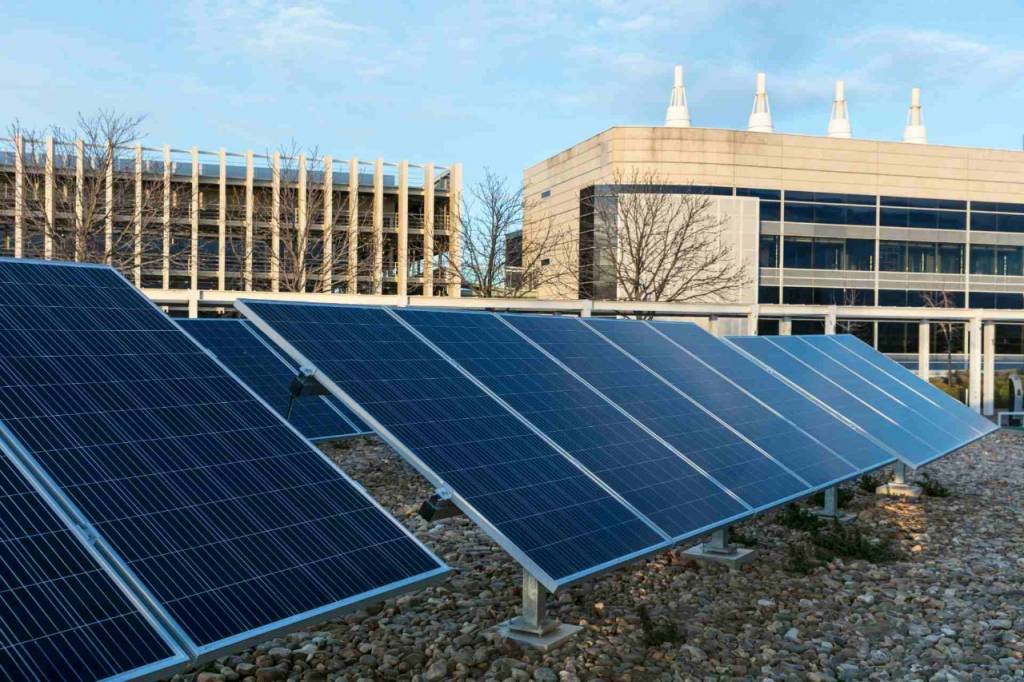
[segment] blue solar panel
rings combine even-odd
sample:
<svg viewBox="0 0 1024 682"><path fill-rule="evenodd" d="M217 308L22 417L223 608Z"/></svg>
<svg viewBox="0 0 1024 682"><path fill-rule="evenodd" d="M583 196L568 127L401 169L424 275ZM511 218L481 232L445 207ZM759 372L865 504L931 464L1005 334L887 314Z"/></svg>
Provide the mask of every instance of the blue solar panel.
<svg viewBox="0 0 1024 682"><path fill-rule="evenodd" d="M434 484L449 490L456 504L550 589L667 545L665 538L581 468L570 461L384 309L321 304L299 304L245 300L235 305L301 364L316 367L322 380L351 406Z"/></svg>
<svg viewBox="0 0 1024 682"><path fill-rule="evenodd" d="M110 677L130 677L168 671L188 660L156 627L51 508L40 493L4 453L0 455L0 637L0 670L6 680L79 680L83 682ZM0 419L8 415L10 408L0 401Z"/></svg>
<svg viewBox="0 0 1024 682"><path fill-rule="evenodd" d="M904 454L905 462L914 467L922 465L959 447L959 439L897 399L846 364L819 350L800 336L771 336L771 341L810 366L866 403L877 409L930 446L929 450Z"/></svg>
<svg viewBox="0 0 1024 682"><path fill-rule="evenodd" d="M786 421L686 352L647 325L625 320L591 318L586 323L676 387L699 402L714 415L756 445L803 481L808 488L819 488L856 474L857 470L828 451L822 444Z"/></svg>
<svg viewBox="0 0 1024 682"><path fill-rule="evenodd" d="M190 640L189 653L196 656L230 648L443 575L447 569L366 494L111 268L5 260L0 261L0 404L5 409L3 424L87 523L109 545L115 559Z"/></svg>
<svg viewBox="0 0 1024 682"><path fill-rule="evenodd" d="M282 359L246 321L235 319L199 319L178 319L179 325L203 346L213 354L282 416L287 416L290 400L290 386L296 375L296 368ZM287 420L310 440L330 440L365 432L365 428L360 429L334 404L339 402L332 397L309 395L296 398Z"/></svg>
<svg viewBox="0 0 1024 682"><path fill-rule="evenodd" d="M951 417L963 422L979 435L987 434L998 428L993 422L974 410L968 407L928 381L922 380L904 367L852 335L837 335L832 338L846 349L877 366L895 379L939 406Z"/></svg>
<svg viewBox="0 0 1024 682"><path fill-rule="evenodd" d="M652 326L699 359L738 385L805 432L818 440L851 465L852 471L867 471L891 462L893 458L891 454L861 431L854 429L812 400L740 353L735 348L692 323L651 322ZM822 465L830 468L837 477L844 475L843 469L827 459Z"/></svg>
<svg viewBox="0 0 1024 682"><path fill-rule="evenodd" d="M730 337L729 341L814 397L819 401L858 426L889 449L890 453L906 461L916 460L928 453L938 453L933 445L922 440L871 404L855 396L820 372L812 365L805 363L776 344L773 337L740 336Z"/></svg>
<svg viewBox="0 0 1024 682"><path fill-rule="evenodd" d="M804 493L808 486L725 426L697 404L630 359L575 318L505 314L504 319L670 444L751 506L758 509L772 506L785 499Z"/></svg>
<svg viewBox="0 0 1024 682"><path fill-rule="evenodd" d="M405 309L397 310L398 315L521 414L674 539L683 539L747 513L746 507L620 411L606 399L558 365L499 318L489 313Z"/></svg>

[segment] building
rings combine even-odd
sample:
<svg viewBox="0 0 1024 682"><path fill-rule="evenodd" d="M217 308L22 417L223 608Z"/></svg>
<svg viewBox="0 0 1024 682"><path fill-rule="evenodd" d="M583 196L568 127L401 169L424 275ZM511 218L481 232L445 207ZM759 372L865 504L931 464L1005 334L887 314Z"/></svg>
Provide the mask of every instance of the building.
<svg viewBox="0 0 1024 682"><path fill-rule="evenodd" d="M263 291L460 296L458 214L462 166L425 164L296 155L219 152L138 146L110 151L78 141L14 139L0 142L0 256L110 262L145 291Z"/></svg>
<svg viewBox="0 0 1024 682"><path fill-rule="evenodd" d="M765 77L759 73L748 131L693 127L679 67L664 127L614 126L525 170L524 179L528 208L526 241L532 224L554 224L579 241L579 291L581 298L612 298L617 283L603 280L590 265L601 260L600 248L615 248L615 226L594 223L593 197L607 196L614 180L638 169L658 174L671 192L704 194L715 198L717 209L735 216L728 235L749 269L750 290L738 293L742 302L764 303L1024 309L1024 152L927 144L919 91L913 90L903 143L853 139L844 88L838 82L826 136L773 133ZM888 322L861 326L855 331L889 352L911 352L916 349L917 323ZM1019 326L1001 326L997 344L1002 353L1024 353ZM751 225L746 217L752 213L757 249L745 249ZM764 331L778 329L777 322L762 321ZM936 338L934 348L942 348L943 338Z"/></svg>

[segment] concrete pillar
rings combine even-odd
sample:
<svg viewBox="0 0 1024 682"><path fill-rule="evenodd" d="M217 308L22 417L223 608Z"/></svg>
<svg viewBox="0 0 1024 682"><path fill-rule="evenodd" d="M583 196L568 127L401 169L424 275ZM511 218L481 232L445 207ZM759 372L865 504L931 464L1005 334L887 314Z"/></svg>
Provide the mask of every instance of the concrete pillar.
<svg viewBox="0 0 1024 682"><path fill-rule="evenodd" d="M983 341L982 356L983 370L982 387L983 391L982 400L982 413L987 416L995 415L994 402L995 360L995 339L996 325L992 322L984 322L983 327Z"/></svg>
<svg viewBox="0 0 1024 682"><path fill-rule="evenodd" d="M54 162L54 139L50 136L45 140L46 154L44 177L44 258L48 260L53 257L53 234L55 225L54 188L55 177Z"/></svg>
<svg viewBox="0 0 1024 682"><path fill-rule="evenodd" d="M272 157L272 196L271 219L271 243L270 266L270 278L271 290L275 292L279 291L280 279L280 212L281 168L281 156L279 152L275 152Z"/></svg>
<svg viewBox="0 0 1024 682"><path fill-rule="evenodd" d="M319 291L330 293L333 288L334 237L333 233L334 223L333 194L333 160L331 156L325 156L323 162L323 172L324 176L323 189L323 198L322 249L322 261L320 269L320 282Z"/></svg>
<svg viewBox="0 0 1024 682"><path fill-rule="evenodd" d="M373 271L372 280L373 286L372 290L374 294L381 294L383 281L383 179L383 159L379 158L375 160L373 184L373 213L372 217L373 243Z"/></svg>
<svg viewBox="0 0 1024 682"><path fill-rule="evenodd" d="M357 157L353 156L349 163L349 215L348 238L348 284L346 293L353 294L358 292L358 283L359 209L359 163Z"/></svg>
<svg viewBox="0 0 1024 682"><path fill-rule="evenodd" d="M758 308L755 304L751 309L747 316L747 335L756 336L758 333L758 324L759 312Z"/></svg>
<svg viewBox="0 0 1024 682"><path fill-rule="evenodd" d="M983 344L982 335L982 326L980 318L972 317L968 325L969 380L968 395L968 405L976 411L981 412L981 392L982 373L981 369Z"/></svg>
<svg viewBox="0 0 1024 682"><path fill-rule="evenodd" d="M408 221L409 196L408 161L401 160L398 167L398 217L397 292L401 297L408 294L408 232L409 228Z"/></svg>
<svg viewBox="0 0 1024 682"><path fill-rule="evenodd" d="M463 169L461 163L456 163L451 166L450 177L449 200L449 245L451 269L448 291L449 296L457 297L461 296L461 202Z"/></svg>
<svg viewBox="0 0 1024 682"><path fill-rule="evenodd" d="M918 350L918 375L923 381L930 381L930 324L928 320L921 320L918 324L918 333L919 337Z"/></svg>
<svg viewBox="0 0 1024 682"><path fill-rule="evenodd" d="M226 203L227 199L226 180L226 150L221 148L219 154L219 175L218 182L219 196L218 225L218 289L222 291L226 289L226 257L227 245L226 222Z"/></svg>
<svg viewBox="0 0 1024 682"><path fill-rule="evenodd" d="M300 292L306 289L308 264L306 260L309 241L308 200L308 189L307 162L305 154L300 154L298 158L297 181L297 200L296 205L298 234L294 236L294 267L296 271L293 275L293 281L297 282Z"/></svg>
<svg viewBox="0 0 1024 682"><path fill-rule="evenodd" d="M253 291L253 251L255 247L254 242L254 156L252 150L246 152L245 204L245 224L243 276L245 291Z"/></svg>
<svg viewBox="0 0 1024 682"><path fill-rule="evenodd" d="M199 299L199 290L193 290L189 293L188 300L188 318L194 319L198 317Z"/></svg>
<svg viewBox="0 0 1024 682"><path fill-rule="evenodd" d="M14 257L19 258L23 257L24 227L24 188L25 182L24 159L24 139L19 133L14 140L15 167L14 212Z"/></svg>
<svg viewBox="0 0 1024 682"><path fill-rule="evenodd" d="M824 335L833 335L836 333L837 317L837 310L835 305L831 306L824 320Z"/></svg>
<svg viewBox="0 0 1024 682"><path fill-rule="evenodd" d="M190 289L199 290L199 242L200 202L200 186L199 182L200 172L199 152L197 147L192 147L191 154L191 177L190 244Z"/></svg>
<svg viewBox="0 0 1024 682"><path fill-rule="evenodd" d="M80 139L75 139L75 199L74 206L75 210L74 237L74 261L83 261L85 254L85 237L84 192L85 174L84 170L85 160L84 141Z"/></svg>
<svg viewBox="0 0 1024 682"><path fill-rule="evenodd" d="M105 216L104 233L105 262L109 264L113 263L113 235L115 208L114 203L114 166L116 150L111 144L106 151L105 186L105 206L106 212Z"/></svg>
<svg viewBox="0 0 1024 682"><path fill-rule="evenodd" d="M779 335L791 335L792 331L792 319L789 317L785 317L780 320L779 325Z"/></svg>
<svg viewBox="0 0 1024 682"><path fill-rule="evenodd" d="M163 231L162 256L162 287L167 290L170 285L170 262L172 193L171 172L171 160L170 145L165 145L163 149L163 217L162 225Z"/></svg>
<svg viewBox="0 0 1024 682"><path fill-rule="evenodd" d="M434 190L434 167L432 161L424 165L424 184L423 189L424 199L423 250L423 296L433 296L433 256L435 195Z"/></svg>
<svg viewBox="0 0 1024 682"><path fill-rule="evenodd" d="M133 232L133 280L136 287L142 287L142 270L143 250L142 227L142 207L144 199L143 170L143 153L141 145L137 144L135 148L134 187Z"/></svg>

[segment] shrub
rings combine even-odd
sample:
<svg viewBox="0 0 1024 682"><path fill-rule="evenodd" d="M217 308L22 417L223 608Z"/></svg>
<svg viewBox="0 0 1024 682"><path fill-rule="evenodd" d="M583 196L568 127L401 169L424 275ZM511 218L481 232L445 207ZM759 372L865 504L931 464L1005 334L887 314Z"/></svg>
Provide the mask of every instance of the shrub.
<svg viewBox="0 0 1024 682"><path fill-rule="evenodd" d="M814 532L818 530L823 523L822 519L801 506L791 503L781 509L777 516L777 522L784 527L796 530Z"/></svg>
<svg viewBox="0 0 1024 682"><path fill-rule="evenodd" d="M652 619L646 605L642 604L639 608L639 617L645 646L656 647L666 643L678 643L683 641L683 634L674 623L661 621L657 622Z"/></svg>
<svg viewBox="0 0 1024 682"><path fill-rule="evenodd" d="M840 507L845 506L854 499L854 494L852 491L845 488L839 488L837 492L838 496L837 502ZM825 494L823 490L811 496L809 499L811 503L819 507L824 506L825 498Z"/></svg>
<svg viewBox="0 0 1024 682"><path fill-rule="evenodd" d="M827 556L838 556L844 558L864 560L873 563L883 563L897 560L902 558L902 554L890 538L876 538L868 536L855 526L844 526L838 523L833 523L828 529L822 532L812 533L812 542Z"/></svg>
<svg viewBox="0 0 1024 682"><path fill-rule="evenodd" d="M933 497L949 497L952 491L940 482L932 478L929 473L925 472L922 477L918 482L924 494Z"/></svg>
<svg viewBox="0 0 1024 682"><path fill-rule="evenodd" d="M874 493L877 488L882 484L881 478L873 474L868 473L860 477L857 482L858 487L863 491L869 493Z"/></svg>
<svg viewBox="0 0 1024 682"><path fill-rule="evenodd" d="M784 569L790 572L806 575L810 573L819 565L812 553L810 546L805 542L798 542L788 545L786 553L786 558L784 564Z"/></svg>

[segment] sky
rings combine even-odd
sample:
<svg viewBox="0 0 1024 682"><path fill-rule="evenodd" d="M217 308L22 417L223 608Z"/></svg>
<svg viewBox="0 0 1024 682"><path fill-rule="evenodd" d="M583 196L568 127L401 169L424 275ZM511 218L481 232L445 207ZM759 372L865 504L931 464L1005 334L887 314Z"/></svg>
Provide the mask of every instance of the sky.
<svg viewBox="0 0 1024 682"><path fill-rule="evenodd" d="M693 126L745 129L757 71L765 71L776 131L824 135L836 79L844 78L855 138L900 140L911 87L920 86L930 143L1021 149L1024 132L1024 2L1013 0L901 2L856 2L749 0L632 0L477 2L326 2L247 0L96 2L0 2L4 38L0 45L0 125L18 120L28 129L74 124L76 114L106 109L144 117L145 144L263 152L297 145L340 157L464 164L467 183L478 181L486 167L517 182L524 169L613 125L661 125L670 92L673 64L683 64Z"/></svg>

